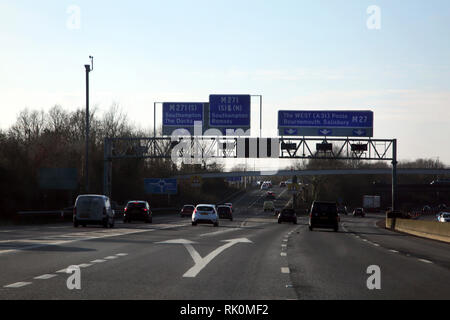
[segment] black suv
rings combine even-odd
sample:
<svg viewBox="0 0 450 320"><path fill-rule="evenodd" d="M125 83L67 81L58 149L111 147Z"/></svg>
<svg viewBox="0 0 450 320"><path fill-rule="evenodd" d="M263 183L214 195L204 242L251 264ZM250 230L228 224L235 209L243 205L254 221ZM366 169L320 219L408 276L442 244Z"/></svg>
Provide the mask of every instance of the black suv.
<svg viewBox="0 0 450 320"><path fill-rule="evenodd" d="M281 212L278 217L278 223L280 224L283 222L291 222L295 224L297 224L297 216L294 209L286 208L284 208Z"/></svg>
<svg viewBox="0 0 450 320"><path fill-rule="evenodd" d="M124 223L129 222L133 220L138 220L142 221L142 220L148 223L152 223L152 213L149 205L148 202L144 201L129 201L126 206L124 210L123 221Z"/></svg>
<svg viewBox="0 0 450 320"><path fill-rule="evenodd" d="M220 219L228 219L231 221L233 221L232 208L226 205L220 205L218 206L217 207L217 212L219 216Z"/></svg>
<svg viewBox="0 0 450 320"><path fill-rule="evenodd" d="M337 232L339 228L339 216L337 210L337 204L333 202L314 201L311 208L309 220L309 230L313 231L313 228L330 228Z"/></svg>

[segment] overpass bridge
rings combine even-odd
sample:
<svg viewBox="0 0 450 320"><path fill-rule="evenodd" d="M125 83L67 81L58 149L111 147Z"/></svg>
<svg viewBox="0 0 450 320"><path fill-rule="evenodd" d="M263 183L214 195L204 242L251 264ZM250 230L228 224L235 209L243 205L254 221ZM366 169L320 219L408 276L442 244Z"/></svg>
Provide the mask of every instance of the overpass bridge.
<svg viewBox="0 0 450 320"><path fill-rule="evenodd" d="M313 176L336 175L392 175L392 169L321 169L317 170L288 170L246 171L227 172L207 173L195 173L184 175L179 175L172 177L179 179L189 179L193 176L197 176L203 178L216 178L239 177L248 177L271 176ZM402 175L450 175L450 169L397 169L397 174Z"/></svg>

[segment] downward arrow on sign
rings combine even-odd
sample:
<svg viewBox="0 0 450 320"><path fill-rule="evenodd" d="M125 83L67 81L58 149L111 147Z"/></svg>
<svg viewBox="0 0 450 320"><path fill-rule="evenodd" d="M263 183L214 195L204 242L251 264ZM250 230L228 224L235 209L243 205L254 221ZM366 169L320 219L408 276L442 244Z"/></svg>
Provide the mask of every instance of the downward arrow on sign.
<svg viewBox="0 0 450 320"><path fill-rule="evenodd" d="M235 239L225 240L222 242L228 242L213 251L203 258L199 254L192 245L194 242L188 240L182 239L170 240L157 243L164 244L183 244L191 256L194 261L195 265L186 272L182 277L194 277L210 262L218 255L225 250L229 248L238 243L251 243L253 242L246 238L239 238Z"/></svg>

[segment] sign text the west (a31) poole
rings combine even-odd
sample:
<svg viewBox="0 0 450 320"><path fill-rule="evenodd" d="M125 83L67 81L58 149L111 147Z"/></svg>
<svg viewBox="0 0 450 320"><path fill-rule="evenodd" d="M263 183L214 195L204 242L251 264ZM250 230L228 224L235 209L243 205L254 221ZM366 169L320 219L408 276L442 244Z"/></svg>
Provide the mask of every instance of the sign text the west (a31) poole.
<svg viewBox="0 0 450 320"><path fill-rule="evenodd" d="M198 121L203 123L204 115L204 103L177 102L164 102L163 105L163 135L171 135L174 130L179 129L187 129L192 136L194 129L194 122Z"/></svg>
<svg viewBox="0 0 450 320"><path fill-rule="evenodd" d="M374 119L372 111L320 111L280 110L278 113L278 128L280 136L329 136L352 137L373 137L373 121Z"/></svg>
<svg viewBox="0 0 450 320"><path fill-rule="evenodd" d="M250 95L210 95L209 100L209 127L220 129L224 134L227 129L231 129L235 130L240 129L244 131L250 129L250 111L251 113L250 103L251 99Z"/></svg>

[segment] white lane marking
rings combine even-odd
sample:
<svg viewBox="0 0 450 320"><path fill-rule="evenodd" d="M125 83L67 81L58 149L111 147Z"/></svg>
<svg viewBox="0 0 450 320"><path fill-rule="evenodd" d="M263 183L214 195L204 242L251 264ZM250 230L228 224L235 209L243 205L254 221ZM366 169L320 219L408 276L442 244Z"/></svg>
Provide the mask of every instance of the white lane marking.
<svg viewBox="0 0 450 320"><path fill-rule="evenodd" d="M94 263L101 263L107 261L102 259L101 259L97 259L89 262Z"/></svg>
<svg viewBox="0 0 450 320"><path fill-rule="evenodd" d="M45 280L58 276L55 274L46 274L39 276L33 278L36 279L41 280Z"/></svg>
<svg viewBox="0 0 450 320"><path fill-rule="evenodd" d="M205 233L200 235L201 237L208 236L212 236L216 235L230 232L240 230L239 228L232 228L230 229L226 229L212 232L208 233Z"/></svg>
<svg viewBox="0 0 450 320"><path fill-rule="evenodd" d="M367 242L369 240L365 239L362 239L362 241Z"/></svg>
<svg viewBox="0 0 450 320"><path fill-rule="evenodd" d="M75 233L56 236L51 237L53 240L49 240L50 237L39 239L29 239L5 240L0 242L9 242L22 243L25 245L22 247L17 247L13 249L4 250L0 250L0 255L7 253L18 252L18 251L27 250L49 246L54 246L67 244L79 241L83 241L103 238L126 235L130 234L146 232L154 231L156 229L114 229L114 233L108 233L108 231L98 232ZM69 237L71 239L63 239Z"/></svg>
<svg viewBox="0 0 450 320"><path fill-rule="evenodd" d="M83 268L89 267L93 265L92 264L88 264L84 263L85 264L79 264L78 267Z"/></svg>
<svg viewBox="0 0 450 320"><path fill-rule="evenodd" d="M62 269L55 272L57 273L67 273L67 268Z"/></svg>
<svg viewBox="0 0 450 320"><path fill-rule="evenodd" d="M372 243L373 245L379 247L380 245L376 243Z"/></svg>
<svg viewBox="0 0 450 320"><path fill-rule="evenodd" d="M290 273L290 269L287 267L282 267L281 269L281 273L289 274Z"/></svg>
<svg viewBox="0 0 450 320"><path fill-rule="evenodd" d="M280 256L287 256L287 253L286 252L282 252L281 251Z"/></svg>
<svg viewBox="0 0 450 320"><path fill-rule="evenodd" d="M395 253L399 253L399 251L391 249L388 251Z"/></svg>
<svg viewBox="0 0 450 320"><path fill-rule="evenodd" d="M194 242L189 240L183 239L176 239L159 242L156 244L182 244L186 249L191 256L194 262L194 266L189 269L182 277L194 277L219 254L228 248L238 243L251 243L253 242L245 238L238 238L236 239L225 240L221 242L227 242L227 243L214 250L203 258L200 255L193 246Z"/></svg>
<svg viewBox="0 0 450 320"><path fill-rule="evenodd" d="M111 260L119 258L116 256L106 256L108 257L105 257L102 259Z"/></svg>
<svg viewBox="0 0 450 320"><path fill-rule="evenodd" d="M8 285L4 286L4 288L18 288L26 286L31 284L31 282L18 282Z"/></svg>
<svg viewBox="0 0 450 320"><path fill-rule="evenodd" d="M246 238L238 238L236 239L225 240L222 242L228 242L221 246L210 253L205 257L201 258L197 251L193 248L191 244L185 244L185 246L188 250L192 257L195 263L195 265L184 274L183 277L196 277L196 275L218 255L225 250L229 248L238 243L253 243Z"/></svg>
<svg viewBox="0 0 450 320"><path fill-rule="evenodd" d="M282 248L286 248L288 246L286 244L282 244L281 246Z"/></svg>
<svg viewBox="0 0 450 320"><path fill-rule="evenodd" d="M288 242L288 239L283 239L283 242Z"/></svg>
<svg viewBox="0 0 450 320"><path fill-rule="evenodd" d="M424 259L417 259L420 261L426 263L431 264L434 262Z"/></svg>
<svg viewBox="0 0 450 320"><path fill-rule="evenodd" d="M127 256L129 254L125 253L119 253L115 255L121 257L123 256Z"/></svg>

